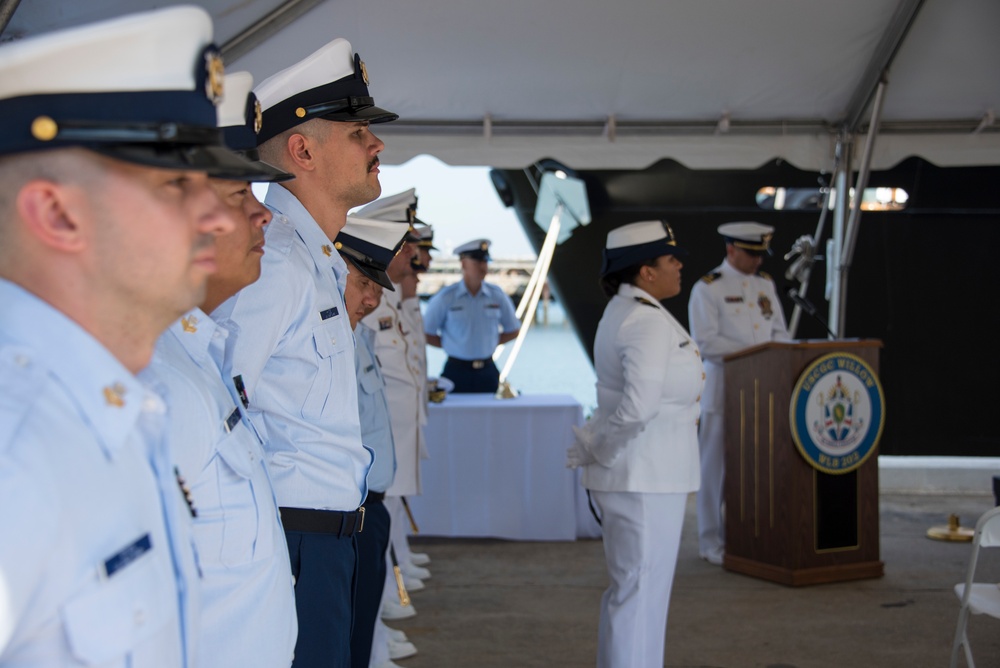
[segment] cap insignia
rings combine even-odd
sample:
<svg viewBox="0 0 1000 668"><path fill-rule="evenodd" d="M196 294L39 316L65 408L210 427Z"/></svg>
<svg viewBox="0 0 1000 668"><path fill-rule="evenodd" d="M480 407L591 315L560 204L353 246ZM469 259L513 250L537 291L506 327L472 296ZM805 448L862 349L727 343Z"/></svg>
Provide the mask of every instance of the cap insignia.
<svg viewBox="0 0 1000 668"><path fill-rule="evenodd" d="M116 383L103 389L104 398L107 404L114 407L123 407L125 404L123 396L126 392L126 388L121 383Z"/></svg>
<svg viewBox="0 0 1000 668"><path fill-rule="evenodd" d="M322 247L322 251L324 255L328 257L332 256L332 249L330 245L325 243Z"/></svg>
<svg viewBox="0 0 1000 668"><path fill-rule="evenodd" d="M667 245L676 246L676 241L675 236L669 223L663 222L666 231L668 236L666 241Z"/></svg>
<svg viewBox="0 0 1000 668"><path fill-rule="evenodd" d="M181 322L182 328L184 332L189 333L197 333L197 323L199 322L197 317L192 315L193 316L188 316L182 317Z"/></svg>
<svg viewBox="0 0 1000 668"><path fill-rule="evenodd" d="M222 57L218 52L212 51L207 51L205 55L205 65L207 74L206 81L206 93L208 97L214 105L218 105L222 100L224 93L224 65Z"/></svg>
<svg viewBox="0 0 1000 668"><path fill-rule="evenodd" d="M480 250L485 251L487 251L489 247L489 243L484 242L480 244Z"/></svg>
<svg viewBox="0 0 1000 668"><path fill-rule="evenodd" d="M58 126L54 120L47 116L39 116L31 123L31 132L33 137L40 141L50 141L56 137L58 133Z"/></svg>
<svg viewBox="0 0 1000 668"><path fill-rule="evenodd" d="M295 111L295 115L299 118L304 118L307 114L306 110L302 107L298 107Z"/></svg>
<svg viewBox="0 0 1000 668"><path fill-rule="evenodd" d="M263 123L262 108L259 100L254 99L254 109L253 130L255 134L259 134L262 128Z"/></svg>
<svg viewBox="0 0 1000 668"><path fill-rule="evenodd" d="M360 68L363 81L366 86L370 84L368 72L364 61L360 61Z"/></svg>

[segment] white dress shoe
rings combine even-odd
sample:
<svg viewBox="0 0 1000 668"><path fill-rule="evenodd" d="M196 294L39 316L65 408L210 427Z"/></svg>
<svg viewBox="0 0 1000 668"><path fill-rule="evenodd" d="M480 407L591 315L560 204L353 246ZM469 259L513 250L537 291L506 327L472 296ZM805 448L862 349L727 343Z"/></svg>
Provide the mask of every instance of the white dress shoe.
<svg viewBox="0 0 1000 668"><path fill-rule="evenodd" d="M389 640L389 653L392 660L404 659L412 656L417 653L417 649L410 641L402 642L394 641L391 637Z"/></svg>
<svg viewBox="0 0 1000 668"><path fill-rule="evenodd" d="M404 631L390 627L386 626L385 627L388 637L398 642L408 642L408 638Z"/></svg>
<svg viewBox="0 0 1000 668"><path fill-rule="evenodd" d="M425 589L425 585L423 581L418 579L413 578L406 576L403 577L404 586L408 592L414 592L419 591Z"/></svg>
<svg viewBox="0 0 1000 668"><path fill-rule="evenodd" d="M411 578L423 580L429 579L432 576L429 570L420 566L416 566L412 564L407 564L400 567L404 576Z"/></svg>
<svg viewBox="0 0 1000 668"><path fill-rule="evenodd" d="M424 566L430 563L431 559L428 554L424 553L410 552L410 561L413 565L420 566Z"/></svg>
<svg viewBox="0 0 1000 668"><path fill-rule="evenodd" d="M699 557L704 560L713 565L720 566L723 564L723 558L724 552L721 550L711 550L711 551L699 553Z"/></svg>
<svg viewBox="0 0 1000 668"><path fill-rule="evenodd" d="M405 619L416 615L416 611L412 604L407 606L402 606L398 600L391 599L383 602L381 617L384 620L392 620Z"/></svg>
<svg viewBox="0 0 1000 668"><path fill-rule="evenodd" d="M373 668L403 668L389 659L388 661L382 662Z"/></svg>

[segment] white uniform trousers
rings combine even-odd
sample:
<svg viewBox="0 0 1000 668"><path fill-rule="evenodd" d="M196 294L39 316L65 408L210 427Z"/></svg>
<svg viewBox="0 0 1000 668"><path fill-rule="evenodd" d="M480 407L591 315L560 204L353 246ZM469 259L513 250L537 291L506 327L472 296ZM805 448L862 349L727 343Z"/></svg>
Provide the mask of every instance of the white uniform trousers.
<svg viewBox="0 0 1000 668"><path fill-rule="evenodd" d="M411 564L410 549L407 537L411 529L409 517L400 497L387 495L383 501L391 516L390 535L390 542L395 551L395 556L400 567L405 569Z"/></svg>
<svg viewBox="0 0 1000 668"><path fill-rule="evenodd" d="M699 554L704 557L715 556L721 559L724 553L725 539L725 529L722 510L724 491L724 413L717 411L701 413L699 429L699 445L701 469L701 484L697 494L697 507Z"/></svg>
<svg viewBox="0 0 1000 668"><path fill-rule="evenodd" d="M382 604L380 603L378 614L374 629L372 650L370 656L369 668L375 668L384 664L391 660L389 652L389 639L385 624L381 621Z"/></svg>
<svg viewBox="0 0 1000 668"><path fill-rule="evenodd" d="M602 515L603 543L611 586L602 595L599 629L598 668L662 668L669 601L679 548L687 493L671 493L601 492L592 490L591 495Z"/></svg>

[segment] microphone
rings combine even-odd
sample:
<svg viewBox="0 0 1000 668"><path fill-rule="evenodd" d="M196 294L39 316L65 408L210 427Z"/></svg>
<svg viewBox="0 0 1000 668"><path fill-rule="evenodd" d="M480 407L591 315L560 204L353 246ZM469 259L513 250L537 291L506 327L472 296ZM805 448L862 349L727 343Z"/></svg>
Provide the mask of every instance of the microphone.
<svg viewBox="0 0 1000 668"><path fill-rule="evenodd" d="M813 303L805 297L799 294L794 286L789 286L786 290L786 295L798 306L809 315L822 324L831 337L836 338L836 334L830 329L826 320L819 315L817 309Z"/></svg>
<svg viewBox="0 0 1000 668"><path fill-rule="evenodd" d="M811 316L817 316L817 310L814 304L809 300L803 296L800 295L794 286L789 286L786 290L786 294L794 303Z"/></svg>

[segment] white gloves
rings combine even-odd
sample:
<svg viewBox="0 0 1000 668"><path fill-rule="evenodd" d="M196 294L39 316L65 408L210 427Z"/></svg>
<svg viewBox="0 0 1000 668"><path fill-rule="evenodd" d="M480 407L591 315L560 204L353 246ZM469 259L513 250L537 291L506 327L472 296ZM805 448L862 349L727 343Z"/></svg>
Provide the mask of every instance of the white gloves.
<svg viewBox="0 0 1000 668"><path fill-rule="evenodd" d="M573 425L573 430L575 439L573 444L567 450L566 467L575 469L590 464L595 463L596 459L590 453L583 444L588 443L591 437L586 427L582 428Z"/></svg>

